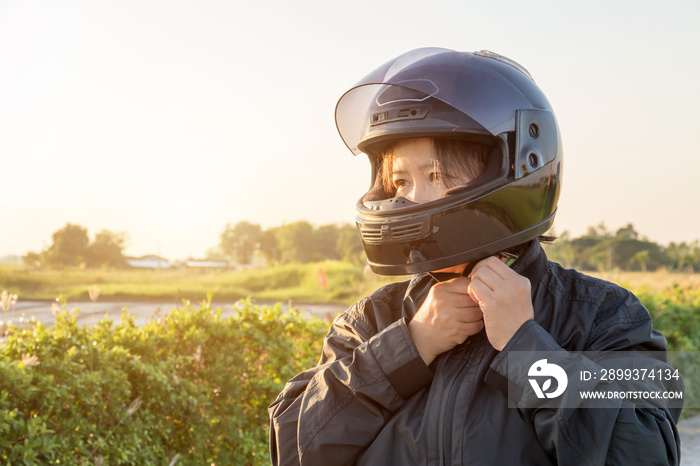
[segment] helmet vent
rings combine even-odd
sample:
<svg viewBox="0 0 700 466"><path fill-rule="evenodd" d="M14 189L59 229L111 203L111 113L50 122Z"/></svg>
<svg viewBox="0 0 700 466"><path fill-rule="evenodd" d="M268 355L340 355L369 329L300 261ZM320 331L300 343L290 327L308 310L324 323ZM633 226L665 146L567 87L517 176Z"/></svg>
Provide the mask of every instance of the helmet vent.
<svg viewBox="0 0 700 466"><path fill-rule="evenodd" d="M419 224L414 224L395 227L391 229L392 237L394 239L401 239L408 238L421 235L423 228L423 223L417 223Z"/></svg>
<svg viewBox="0 0 700 466"><path fill-rule="evenodd" d="M536 123L531 123L528 129L530 137L534 139L536 139L538 137L539 133L539 128Z"/></svg>
<svg viewBox="0 0 700 466"><path fill-rule="evenodd" d="M382 228L374 228L362 227L361 230L361 235L364 241L369 242L380 242L382 239Z"/></svg>
<svg viewBox="0 0 700 466"><path fill-rule="evenodd" d="M528 155L528 162L529 164L533 169L538 167L539 163L539 159L537 155L533 152Z"/></svg>
<svg viewBox="0 0 700 466"><path fill-rule="evenodd" d="M512 66L517 69L524 74L530 79L534 81L532 77L528 71L520 64L513 60L493 52L486 50L482 50L480 51L474 52L474 55L494 59Z"/></svg>
<svg viewBox="0 0 700 466"><path fill-rule="evenodd" d="M416 237L422 237L425 233L426 223L415 223L413 224L396 226L392 227L385 225L382 227L362 227L360 233L364 242L371 243L378 243L383 241L398 240L404 240Z"/></svg>

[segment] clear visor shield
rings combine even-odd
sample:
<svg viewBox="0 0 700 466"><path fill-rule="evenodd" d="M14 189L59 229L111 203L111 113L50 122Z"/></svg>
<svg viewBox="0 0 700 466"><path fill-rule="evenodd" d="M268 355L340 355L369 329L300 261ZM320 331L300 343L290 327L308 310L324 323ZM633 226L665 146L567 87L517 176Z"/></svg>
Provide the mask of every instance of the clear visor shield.
<svg viewBox="0 0 700 466"><path fill-rule="evenodd" d="M548 106L546 100L528 74L503 57L485 55L481 53L465 53L436 48L427 48L412 51L393 59L366 76L340 99L336 108L336 122L339 133L347 146L355 154L362 152L362 143L371 135L391 132L390 124L402 122L408 127L432 126L437 118L446 118L451 124L493 136L514 129L514 109ZM449 116L449 109L455 112Z"/></svg>
<svg viewBox="0 0 700 466"><path fill-rule="evenodd" d="M495 146L455 139L409 138L393 142L378 156L370 157L374 165L374 176L371 188L363 197L361 201L364 207L371 210L391 210L439 201L446 202L457 194L475 193L478 188L497 178L504 164L503 153Z"/></svg>
<svg viewBox="0 0 700 466"><path fill-rule="evenodd" d="M336 109L336 122L338 130L344 142L355 155L365 151L363 144L372 139L392 137L400 138L401 133L416 132L436 124L433 108L436 102L431 96L437 90L429 79L419 83L427 92L409 87L385 84L370 84L352 89L341 98Z"/></svg>
<svg viewBox="0 0 700 466"><path fill-rule="evenodd" d="M435 97L439 89L431 80L413 81L412 87L386 84L364 85L350 90L338 103L336 118L339 130L349 148L355 153L365 152L369 155L373 170L372 185L361 201L365 208L376 211L391 210L445 199L454 194L463 193L500 173L505 152L496 144L497 140L482 126L467 115Z"/></svg>

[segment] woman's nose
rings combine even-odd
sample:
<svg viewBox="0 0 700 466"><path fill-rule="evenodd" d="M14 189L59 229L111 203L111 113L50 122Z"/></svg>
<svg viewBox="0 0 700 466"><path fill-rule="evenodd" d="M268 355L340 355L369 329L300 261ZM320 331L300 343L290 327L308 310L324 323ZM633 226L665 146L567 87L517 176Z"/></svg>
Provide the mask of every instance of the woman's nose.
<svg viewBox="0 0 700 466"><path fill-rule="evenodd" d="M437 199L441 196L434 188L433 184L427 181L422 182L418 182L414 183L413 188L407 197L411 201L419 204L429 202Z"/></svg>

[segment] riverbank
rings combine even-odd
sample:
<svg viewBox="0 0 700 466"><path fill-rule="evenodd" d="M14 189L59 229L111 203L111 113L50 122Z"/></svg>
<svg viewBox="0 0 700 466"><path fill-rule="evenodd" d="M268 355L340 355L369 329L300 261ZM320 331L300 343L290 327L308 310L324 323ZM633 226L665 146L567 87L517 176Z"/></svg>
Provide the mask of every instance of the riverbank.
<svg viewBox="0 0 700 466"><path fill-rule="evenodd" d="M310 264L290 264L240 271L218 270L191 270L79 269L52 270L46 269L37 270L19 267L0 267L0 289L18 295L19 301L53 300L59 296L69 301L90 301L90 289L99 289L99 301L144 301L180 303L185 298L196 304L212 293L216 301L230 302L249 297L260 302L285 302L290 299L296 302L331 303L341 303L354 302L386 283L402 279L381 277L365 270L363 265L337 261L324 261Z"/></svg>
<svg viewBox="0 0 700 466"><path fill-rule="evenodd" d="M91 326L107 317L113 320L119 320L125 308L134 318L136 325L142 326L150 320L164 315L174 308L183 308L182 302L178 304L171 301L100 301L96 302L88 301L69 301L65 307L69 312L78 311L77 320L78 324ZM4 312L0 312L0 321L6 325L25 326L32 319L50 326L55 322L55 310L60 307L55 301L41 300L17 302L14 308ZM287 301L281 304L283 309L288 309L290 305L306 315L313 316L330 321L339 313L348 308L346 304L331 303L319 304L295 303ZM224 317L233 315L237 306L237 301L225 302L212 302L212 307L216 309L220 308ZM261 303L256 304L272 306L276 303Z"/></svg>

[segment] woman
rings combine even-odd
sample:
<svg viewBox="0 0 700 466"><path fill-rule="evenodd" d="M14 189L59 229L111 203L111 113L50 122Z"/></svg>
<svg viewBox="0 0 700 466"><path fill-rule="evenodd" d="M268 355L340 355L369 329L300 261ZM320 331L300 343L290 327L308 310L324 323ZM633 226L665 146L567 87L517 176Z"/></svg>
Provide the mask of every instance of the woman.
<svg viewBox="0 0 700 466"><path fill-rule="evenodd" d="M337 128L351 152L368 154L373 168L371 189L358 201L358 227L370 266L377 274L415 274L409 281L387 285L336 317L327 336L319 364L293 378L270 408L272 464L361 464L365 465L462 464L678 464L680 447L675 427L681 407L635 403L619 398L600 401L593 409L575 397L573 374L596 374L615 351L634 356L637 364L667 368L665 339L653 329L649 313L629 291L548 262L538 240L552 225L559 195L563 158L560 134L549 103L527 72L519 64L490 52L463 53L440 49L419 49L397 57L368 75L340 99L336 111ZM620 384L590 379L576 385L594 390L625 388ZM664 381L662 389L680 384L677 379Z"/></svg>

